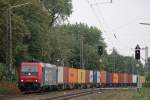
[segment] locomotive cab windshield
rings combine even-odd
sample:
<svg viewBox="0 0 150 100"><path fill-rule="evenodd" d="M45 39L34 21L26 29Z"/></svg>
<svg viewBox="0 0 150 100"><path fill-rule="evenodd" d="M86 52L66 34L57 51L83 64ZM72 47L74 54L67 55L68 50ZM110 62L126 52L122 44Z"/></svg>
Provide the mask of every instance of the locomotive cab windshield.
<svg viewBox="0 0 150 100"><path fill-rule="evenodd" d="M22 66L21 71L21 75L26 76L37 76L38 74L38 66Z"/></svg>

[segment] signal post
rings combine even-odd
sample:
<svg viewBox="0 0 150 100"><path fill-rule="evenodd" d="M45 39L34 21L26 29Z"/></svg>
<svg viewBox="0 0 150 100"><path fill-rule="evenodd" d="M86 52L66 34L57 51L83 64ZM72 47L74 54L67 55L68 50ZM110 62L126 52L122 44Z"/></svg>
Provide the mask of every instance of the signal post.
<svg viewBox="0 0 150 100"><path fill-rule="evenodd" d="M137 45L135 49L135 58L137 61L136 67L137 69L137 92L141 91L140 90L140 76L138 70L138 69L140 66L138 62L140 61L140 49L141 49L139 45L137 43Z"/></svg>

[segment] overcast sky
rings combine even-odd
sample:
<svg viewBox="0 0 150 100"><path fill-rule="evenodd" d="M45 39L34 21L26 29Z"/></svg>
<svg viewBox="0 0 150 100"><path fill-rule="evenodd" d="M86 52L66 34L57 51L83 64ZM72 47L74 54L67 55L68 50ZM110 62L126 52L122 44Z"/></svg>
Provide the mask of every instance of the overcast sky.
<svg viewBox="0 0 150 100"><path fill-rule="evenodd" d="M106 43L107 43L107 50L110 51L114 46L120 54L126 55L130 55L130 56L134 53L131 49L131 48L135 48L136 44L138 44L142 47L148 46L150 49L150 24L149 26L138 24L142 22L150 23L150 0L113 0L113 3L103 3L105 2L109 2L109 0L72 0L73 4L73 13L69 19L70 23L82 22L87 24L90 26L96 26L97 28L102 29L103 33L102 33ZM142 51L142 55L144 58L144 51ZM116 35L116 39L114 35L114 33ZM150 51L149 49L149 53L150 55Z"/></svg>

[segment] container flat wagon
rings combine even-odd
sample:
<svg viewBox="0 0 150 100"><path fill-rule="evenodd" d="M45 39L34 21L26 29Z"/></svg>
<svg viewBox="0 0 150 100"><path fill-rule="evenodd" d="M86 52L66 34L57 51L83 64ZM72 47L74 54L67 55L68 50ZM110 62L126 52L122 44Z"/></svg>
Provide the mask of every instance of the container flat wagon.
<svg viewBox="0 0 150 100"><path fill-rule="evenodd" d="M39 62L24 62L22 63L21 63L19 75L19 80L18 85L21 91L34 90L54 90L70 89L81 88L85 88L98 87L96 88L103 87L120 87L137 86L137 78L138 76L134 74L122 73L113 73L105 71L95 70L90 70L80 69L68 67L58 66L51 64ZM144 76L140 76L139 80L141 85L144 84L145 80L145 78Z"/></svg>

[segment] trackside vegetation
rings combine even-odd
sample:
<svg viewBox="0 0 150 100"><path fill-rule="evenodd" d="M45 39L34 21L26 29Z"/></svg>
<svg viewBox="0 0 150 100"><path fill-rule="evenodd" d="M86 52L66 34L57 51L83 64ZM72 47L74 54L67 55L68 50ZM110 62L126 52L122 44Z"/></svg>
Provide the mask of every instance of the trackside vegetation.
<svg viewBox="0 0 150 100"><path fill-rule="evenodd" d="M135 100L150 100L150 88L142 88L141 87L140 92L138 92L135 96Z"/></svg>

